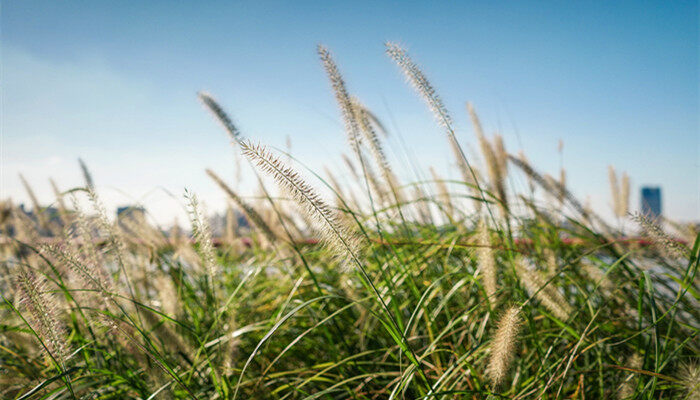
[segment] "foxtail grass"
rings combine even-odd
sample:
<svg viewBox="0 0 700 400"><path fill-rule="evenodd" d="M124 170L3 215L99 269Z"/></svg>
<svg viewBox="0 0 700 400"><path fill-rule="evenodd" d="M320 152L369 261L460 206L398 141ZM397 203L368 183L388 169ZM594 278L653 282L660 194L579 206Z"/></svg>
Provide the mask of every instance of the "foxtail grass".
<svg viewBox="0 0 700 400"><path fill-rule="evenodd" d="M351 94L329 49L318 49L351 148L338 158L340 172L327 165L323 178L307 168L288 143L286 156L243 137L230 116L210 94L199 92L199 100L225 130L238 157L249 162L254 178L251 195L238 177L205 172L227 196L225 220L210 220L194 195L189 196L190 226L157 227L150 218L111 219L83 162L84 182L77 188L54 189L61 216L56 217L36 199L30 212L9 201L0 202L0 296L0 399L47 398L73 400L90 397L134 399L298 399L607 398L692 398L697 395L698 313L697 300L700 241L694 228L662 218L634 217L645 232L639 238L626 236L571 194L577 183L567 181L559 147L560 168L556 177L539 172L524 155L509 155L503 135L486 136L472 105L467 108L484 162L476 170L457 141L456 126L434 87L402 47L388 43L386 51L429 108L447 138L454 161L447 171L421 170L422 160L405 147L391 148L393 129ZM629 176L615 174L614 214L629 212ZM90 207L83 208L77 198L86 192Z"/></svg>

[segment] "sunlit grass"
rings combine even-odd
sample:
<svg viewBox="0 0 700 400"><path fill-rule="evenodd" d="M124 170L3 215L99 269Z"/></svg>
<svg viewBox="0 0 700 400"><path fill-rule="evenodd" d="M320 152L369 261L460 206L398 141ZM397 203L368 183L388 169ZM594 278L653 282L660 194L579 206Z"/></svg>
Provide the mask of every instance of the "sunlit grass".
<svg viewBox="0 0 700 400"><path fill-rule="evenodd" d="M539 173L523 156L509 154L500 136L490 139L484 135L473 107L469 107L485 165L471 161L458 143L450 115L417 65L402 48L389 43L388 51L443 127L461 180L443 180L435 171L423 172L425 179L401 182L385 155L382 123L350 93L328 50L318 49L344 120L353 158L347 160L355 181L338 181L331 173L325 180L285 155L249 141L208 93L199 97L229 134L235 150L248 159L262 187L263 198L249 198L233 191L214 171L206 171L250 223L250 229L229 218L224 234L214 238L195 194L186 193L193 234L157 229L137 214L114 223L108 220L86 166L81 162L86 186L57 193L58 216L51 216L47 209L32 218L7 201L0 214L3 240L0 322L0 398L114 398L274 399L563 398L698 398L698 259L700 236L689 226L635 216L646 237L635 239L582 205L567 188L563 171L559 179ZM614 171L614 213L626 219L629 191L626 174L620 189ZM526 193L517 193L509 183L514 178L528 183ZM87 200L91 208L81 210L80 199ZM41 209L26 183L36 211Z"/></svg>

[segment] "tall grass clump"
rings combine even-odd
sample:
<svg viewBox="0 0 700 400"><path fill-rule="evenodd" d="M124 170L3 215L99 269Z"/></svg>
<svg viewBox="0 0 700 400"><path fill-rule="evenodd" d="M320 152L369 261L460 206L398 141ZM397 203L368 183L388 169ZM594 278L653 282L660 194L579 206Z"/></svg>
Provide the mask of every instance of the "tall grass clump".
<svg viewBox="0 0 700 400"><path fill-rule="evenodd" d="M615 224L580 202L562 167L551 175L530 163L524 154L512 154L503 134L486 132L470 102L467 106L476 153L465 151L458 138L466 138L423 71L402 47L389 43L386 53L428 106L444 135L437 135L453 158L453 171L439 171L391 142L394 135L345 80L328 48L317 48L350 148L337 171L325 165L323 177L304 167L304 161L256 138L247 138L213 95L201 91L197 96L232 141L234 157L244 162L232 177L204 171L228 200L225 224L212 224L199 197L188 191L183 202L190 215L189 226L160 227L151 221L147 210L110 217L100 199L101 187L82 160L79 164L85 184L61 190L58 181L49 181L57 200L43 206L27 180L21 178L31 202L31 211L8 200L0 202L0 296L0 399L346 399L619 398L623 399L698 398L698 385L698 257L700 241L696 227L629 212L630 177L609 170ZM246 170L258 192L248 193L238 183ZM629 215L636 224L622 224Z"/></svg>

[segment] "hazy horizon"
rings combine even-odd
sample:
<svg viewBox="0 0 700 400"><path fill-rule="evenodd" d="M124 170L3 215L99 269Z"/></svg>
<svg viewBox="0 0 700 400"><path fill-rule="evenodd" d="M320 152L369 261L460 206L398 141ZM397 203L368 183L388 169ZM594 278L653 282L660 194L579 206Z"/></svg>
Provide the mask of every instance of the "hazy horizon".
<svg viewBox="0 0 700 400"><path fill-rule="evenodd" d="M17 175L23 173L44 205L54 200L48 178L65 190L83 183L77 157L84 159L111 214L116 206L143 202L158 223L167 224L177 215L183 224L182 192L185 187L197 194L212 212L222 212L225 196L203 171L209 167L251 196L256 188L251 178L235 183L234 150L225 134L196 99L197 90L210 91L230 113L246 137L283 149L289 135L292 155L319 174L326 163L338 171L343 165L340 156L347 148L339 113L315 50L319 42L331 48L351 91L373 110L390 130L388 149L408 148L422 168L433 165L445 176L457 177L446 139L428 111L384 53L382 44L389 39L404 44L426 73L455 119L458 139L467 150L477 148L465 108L466 101L473 102L489 135L501 133L510 152L524 151L537 169L558 176L561 161L572 191L607 216L611 215L607 166L629 173L632 181L632 210L639 209L639 190L644 184L662 187L665 216L687 222L700 219L700 135L698 129L698 3L626 2L610 4L526 2L514 5L452 4L384 3L322 4L246 3L210 5L154 3L60 3L29 1L2 3L2 135L1 196L22 204L29 201ZM389 154L396 167L407 166L404 155ZM560 139L565 143L562 160L556 150ZM416 180L407 169L402 176Z"/></svg>

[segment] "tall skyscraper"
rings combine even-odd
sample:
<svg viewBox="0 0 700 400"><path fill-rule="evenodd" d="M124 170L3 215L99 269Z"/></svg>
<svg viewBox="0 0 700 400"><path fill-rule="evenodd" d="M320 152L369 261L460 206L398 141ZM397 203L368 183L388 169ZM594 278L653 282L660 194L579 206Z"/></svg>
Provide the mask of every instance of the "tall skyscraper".
<svg viewBox="0 0 700 400"><path fill-rule="evenodd" d="M662 209L661 188L657 187L642 187L641 192L641 206L642 214L655 219L662 215Z"/></svg>

